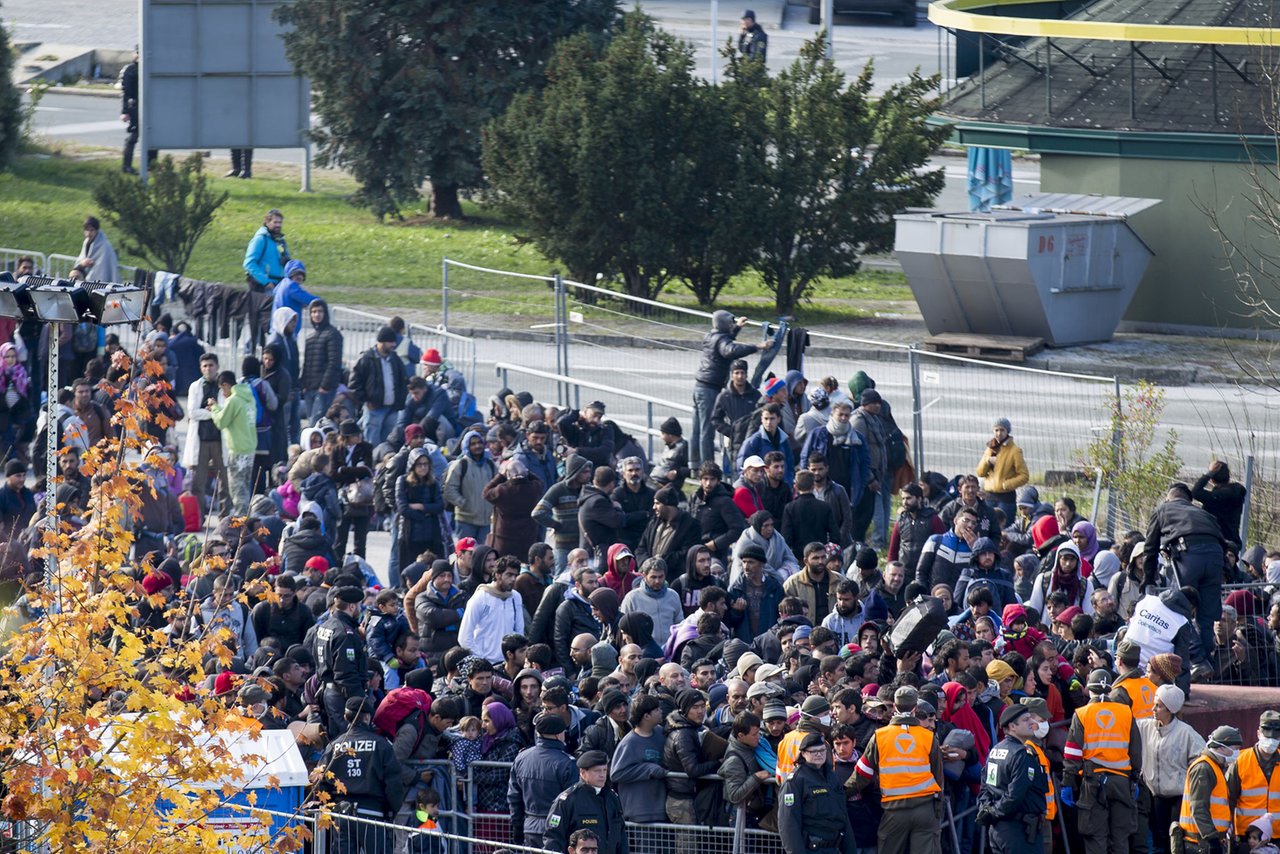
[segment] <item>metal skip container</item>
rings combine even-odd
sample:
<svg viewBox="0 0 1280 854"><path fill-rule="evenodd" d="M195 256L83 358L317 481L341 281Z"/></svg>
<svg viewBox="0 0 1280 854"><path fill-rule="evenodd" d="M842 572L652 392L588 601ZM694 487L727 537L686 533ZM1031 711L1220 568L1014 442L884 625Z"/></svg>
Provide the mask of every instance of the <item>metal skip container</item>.
<svg viewBox="0 0 1280 854"><path fill-rule="evenodd" d="M1154 253L1130 226L1128 217L1157 204L1160 200L1110 196L1054 194L1028 195L987 212L953 212L914 209L896 216L895 251L931 335L954 333L1042 338L1051 346L1066 346L1110 340L1124 314Z"/></svg>

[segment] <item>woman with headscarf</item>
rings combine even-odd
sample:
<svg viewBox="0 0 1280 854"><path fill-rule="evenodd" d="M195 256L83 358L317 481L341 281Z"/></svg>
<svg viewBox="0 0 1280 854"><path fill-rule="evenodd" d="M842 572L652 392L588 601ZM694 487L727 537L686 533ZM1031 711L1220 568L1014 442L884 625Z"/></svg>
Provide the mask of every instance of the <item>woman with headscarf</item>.
<svg viewBox="0 0 1280 854"><path fill-rule="evenodd" d="M1275 687L1280 681L1280 667L1274 647L1268 643L1263 631L1252 620L1242 620L1237 626L1231 638L1221 675L1221 683L1231 685L1243 685L1265 687Z"/></svg>
<svg viewBox="0 0 1280 854"><path fill-rule="evenodd" d="M1018 680L1017 673L1009 663L999 659L993 659L986 667L986 672L989 682L993 682L997 685L1000 704L1007 707L1014 703L1010 696Z"/></svg>
<svg viewBox="0 0 1280 854"><path fill-rule="evenodd" d="M749 516L747 526L735 544L732 551L732 562L729 583L732 587L742 576L742 562L740 556L742 549L749 545L755 545L764 550L766 557L764 570L780 583L784 582L800 569L792 550L776 527L776 521L769 511L761 510Z"/></svg>
<svg viewBox="0 0 1280 854"><path fill-rule="evenodd" d="M1082 575L1087 578L1091 574L1093 561L1099 552L1099 547L1097 531L1094 525L1086 520L1074 523L1070 533L1071 540L1076 546L1082 562Z"/></svg>
<svg viewBox="0 0 1280 854"><path fill-rule="evenodd" d="M30 381L25 368L20 362L17 349L13 343L0 344L0 439L0 460L6 460L17 456L16 443L30 415L30 402L29 397Z"/></svg>
<svg viewBox="0 0 1280 854"><path fill-rule="evenodd" d="M608 642L616 648L622 647L618 625L620 602L616 593L612 589L605 587L597 587L588 597L593 617L602 627L599 640Z"/></svg>
<svg viewBox="0 0 1280 854"><path fill-rule="evenodd" d="M481 717L482 729L481 762L512 763L522 747L522 738L515 716L505 704L497 700L490 700L484 705ZM474 766L471 771L476 788L475 810L482 813L506 813L509 809L507 799L507 790L509 779L509 769L505 767L492 767Z"/></svg>
<svg viewBox="0 0 1280 854"><path fill-rule="evenodd" d="M967 751L963 759L963 770L952 782L976 782L980 780L981 770L985 765L991 744L990 735L970 705L968 689L956 682L946 682L942 687L944 701L938 713L939 720L950 724L957 729L972 733L974 746ZM970 785L953 785L948 787L953 799L952 808L954 814L967 810L975 793ZM963 822L958 834L972 833L973 822ZM979 780L974 780L975 769Z"/></svg>
<svg viewBox="0 0 1280 854"><path fill-rule="evenodd" d="M424 448L414 448L409 454L405 473L397 480L395 493L401 555L417 556L428 550L437 555L444 554L443 512L444 505L441 487L435 477L429 452Z"/></svg>
<svg viewBox="0 0 1280 854"><path fill-rule="evenodd" d="M511 555L524 559L532 545L542 539L544 532L532 517L532 511L550 485L544 484L531 474L524 460L519 456L513 456L500 463L497 473L482 490L482 498L493 506L493 524L486 541L501 555ZM536 603L525 603L531 607L536 607Z"/></svg>
<svg viewBox="0 0 1280 854"><path fill-rule="evenodd" d="M1043 571L1033 584L1033 590L1027 606L1043 614L1050 594L1058 590L1064 591L1068 599L1068 606L1075 605L1088 615L1093 615L1092 589L1094 585L1083 575L1079 550L1074 542L1067 541L1060 544L1055 552L1051 567Z"/></svg>

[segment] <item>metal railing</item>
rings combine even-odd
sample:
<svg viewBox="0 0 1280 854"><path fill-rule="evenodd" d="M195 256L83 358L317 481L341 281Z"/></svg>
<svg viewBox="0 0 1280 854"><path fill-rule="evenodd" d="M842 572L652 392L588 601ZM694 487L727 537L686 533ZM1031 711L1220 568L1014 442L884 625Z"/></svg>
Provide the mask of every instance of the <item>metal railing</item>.
<svg viewBox="0 0 1280 854"><path fill-rule="evenodd" d="M47 275L51 277L64 278L68 277L80 259L78 257L61 254L47 254L45 270ZM121 263L117 265L121 281L132 281L137 271L136 267ZM94 278L92 273L87 277L92 280Z"/></svg>
<svg viewBox="0 0 1280 854"><path fill-rule="evenodd" d="M655 417L655 406L660 413L669 412L690 414L694 411L691 405L668 400L600 383L504 362L497 362L494 367L502 385L508 388L510 374L515 373L524 376L552 382L572 389L573 407L581 409L581 391L585 388L610 397L615 397L644 404L643 429L647 436L649 457L653 458L655 447L655 437L660 435ZM609 417L623 427L636 426L631 423L616 420L610 412Z"/></svg>
<svg viewBox="0 0 1280 854"><path fill-rule="evenodd" d="M442 327L434 328L419 324L406 324L406 332L409 339L422 349L434 347L440 350L454 367L462 372L469 390L474 391L476 384L476 357L474 341L464 336L449 332ZM345 364L353 365L359 356L374 346L378 330L387 324L390 317L348 307L330 305L330 322L343 333L343 359ZM310 330L304 332L304 339Z"/></svg>
<svg viewBox="0 0 1280 854"><path fill-rule="evenodd" d="M35 272L42 275L48 266L47 256L43 253L28 250L0 247L0 272L15 272L19 258L30 257L35 264Z"/></svg>

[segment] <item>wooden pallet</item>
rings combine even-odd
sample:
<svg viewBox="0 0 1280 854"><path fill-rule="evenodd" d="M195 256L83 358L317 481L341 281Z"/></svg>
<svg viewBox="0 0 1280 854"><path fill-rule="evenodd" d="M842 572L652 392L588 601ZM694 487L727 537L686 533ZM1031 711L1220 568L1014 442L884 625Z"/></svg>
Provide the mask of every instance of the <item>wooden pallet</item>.
<svg viewBox="0 0 1280 854"><path fill-rule="evenodd" d="M945 333L929 337L923 341L925 351L966 356L979 359L1015 363L1023 362L1028 357L1040 352L1045 346L1045 340L1040 338L952 333Z"/></svg>

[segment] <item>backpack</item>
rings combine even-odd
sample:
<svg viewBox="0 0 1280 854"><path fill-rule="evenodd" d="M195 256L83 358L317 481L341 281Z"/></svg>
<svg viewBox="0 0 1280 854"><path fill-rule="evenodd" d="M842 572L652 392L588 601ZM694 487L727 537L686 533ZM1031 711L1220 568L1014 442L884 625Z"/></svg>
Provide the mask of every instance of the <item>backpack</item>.
<svg viewBox="0 0 1280 854"><path fill-rule="evenodd" d="M259 378L250 378L248 383L252 391L256 405L256 430L260 433L268 431L271 428L272 420L269 413L263 405L258 389L260 384L264 381Z"/></svg>
<svg viewBox="0 0 1280 854"><path fill-rule="evenodd" d="M96 353L98 346L98 328L95 324L88 322L79 322L73 327L72 336L72 350L78 354L87 354Z"/></svg>
<svg viewBox="0 0 1280 854"><path fill-rule="evenodd" d="M367 477L362 477L355 481L347 484L343 489L342 496L347 507L368 507L373 505L375 492L374 479Z"/></svg>
<svg viewBox="0 0 1280 854"><path fill-rule="evenodd" d="M394 510L395 485L396 479L392 476L395 468L391 461L395 457L390 457L377 467L373 481L373 506L375 511L380 514L387 515Z"/></svg>
<svg viewBox="0 0 1280 854"><path fill-rule="evenodd" d="M463 451L462 456L456 458L450 466L450 470L446 470L446 481L452 470L456 465L460 482L465 479L468 469L469 456ZM446 498L444 501L444 508L446 512L451 513L455 512L455 507ZM443 493L443 483L441 486Z"/></svg>
<svg viewBox="0 0 1280 854"><path fill-rule="evenodd" d="M885 445L887 468L890 473L894 472L907 462L907 448L904 434L895 423L891 423Z"/></svg>
<svg viewBox="0 0 1280 854"><path fill-rule="evenodd" d="M430 694L422 690L405 686L394 689L387 694L379 704L373 716L373 723L376 730L388 738L393 740L398 729L411 714L420 713L420 719L417 723L418 735L409 756L414 756L426 733L426 720L432 701Z"/></svg>

